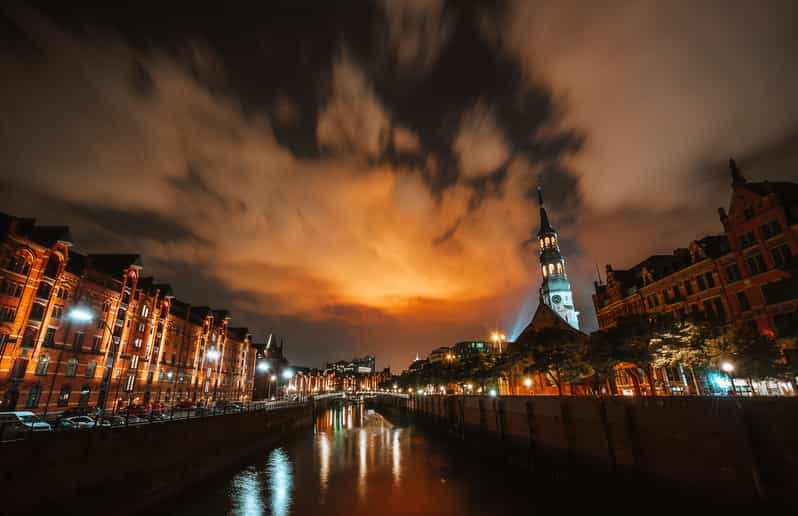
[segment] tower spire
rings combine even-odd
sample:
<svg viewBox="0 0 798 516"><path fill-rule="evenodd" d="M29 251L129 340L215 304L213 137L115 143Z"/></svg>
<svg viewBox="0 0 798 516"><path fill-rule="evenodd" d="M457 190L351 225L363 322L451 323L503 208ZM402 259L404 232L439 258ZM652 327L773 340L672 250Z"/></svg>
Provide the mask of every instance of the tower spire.
<svg viewBox="0 0 798 516"><path fill-rule="evenodd" d="M543 196L542 191L542 187L538 185L537 190L540 209L540 228L538 236L540 236L546 233L554 233L554 230L550 224L544 204Z"/></svg>
<svg viewBox="0 0 798 516"><path fill-rule="evenodd" d="M729 158L729 166L731 174L732 180L733 185L746 183L746 179L743 175L733 158Z"/></svg>

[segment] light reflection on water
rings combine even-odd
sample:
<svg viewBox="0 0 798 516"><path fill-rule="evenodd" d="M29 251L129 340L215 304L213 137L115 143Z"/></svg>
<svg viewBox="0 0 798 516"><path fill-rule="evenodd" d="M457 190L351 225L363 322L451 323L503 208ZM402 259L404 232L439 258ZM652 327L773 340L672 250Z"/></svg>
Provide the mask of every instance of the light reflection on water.
<svg viewBox="0 0 798 516"><path fill-rule="evenodd" d="M498 471L487 475L478 464L465 462L463 457L438 448L411 425L395 425L379 414L357 405L330 410L318 416L312 432L302 433L280 447L265 453L262 459L247 467L231 478L198 488L184 498L168 513L179 515L215 514L284 516L291 515L370 515L437 514L441 515L532 514L529 485L515 486ZM542 510L540 499L533 506ZM549 508L548 513L563 514Z"/></svg>

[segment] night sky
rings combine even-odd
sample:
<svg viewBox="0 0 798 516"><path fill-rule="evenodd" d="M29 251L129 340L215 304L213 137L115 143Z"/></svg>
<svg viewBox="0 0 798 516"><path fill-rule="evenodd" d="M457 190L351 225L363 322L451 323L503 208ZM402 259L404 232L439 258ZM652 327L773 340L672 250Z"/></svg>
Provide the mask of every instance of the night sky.
<svg viewBox="0 0 798 516"><path fill-rule="evenodd" d="M654 252L667 253L701 236L722 231L715 209L729 203L727 160L733 155L750 179L798 180L798 6L795 2L708 1L696 2L467 2L463 1L307 2L292 0L249 11L231 6L136 2L122 8L13 4L0 12L0 211L70 226L79 252L140 252L147 273L172 284L179 299L232 310L235 325L248 325L259 341L270 331L285 337L290 360L307 366L368 353L376 354L379 367L405 368L415 355L458 340L484 338L496 327L513 337L527 323L537 303L539 280L534 234L539 220L533 190L542 183L551 220L559 232L584 329L597 327L590 297L597 266L629 267Z"/></svg>

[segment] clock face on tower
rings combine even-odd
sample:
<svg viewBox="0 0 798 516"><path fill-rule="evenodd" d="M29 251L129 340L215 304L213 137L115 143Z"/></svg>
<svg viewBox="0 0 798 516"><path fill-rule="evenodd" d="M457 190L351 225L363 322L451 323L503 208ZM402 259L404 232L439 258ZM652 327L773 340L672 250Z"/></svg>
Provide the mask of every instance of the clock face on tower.
<svg viewBox="0 0 798 516"><path fill-rule="evenodd" d="M553 295L551 299L554 304L558 304L562 301L561 296L557 295Z"/></svg>

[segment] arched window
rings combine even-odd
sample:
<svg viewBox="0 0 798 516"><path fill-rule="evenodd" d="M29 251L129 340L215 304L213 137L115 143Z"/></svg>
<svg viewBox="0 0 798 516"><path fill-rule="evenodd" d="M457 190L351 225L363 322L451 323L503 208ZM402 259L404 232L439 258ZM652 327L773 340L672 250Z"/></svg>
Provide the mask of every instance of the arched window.
<svg viewBox="0 0 798 516"><path fill-rule="evenodd" d="M79 397L79 406L88 406L90 395L90 388L88 385L84 385L80 392Z"/></svg>
<svg viewBox="0 0 798 516"><path fill-rule="evenodd" d="M557 272L561 274L563 271L563 267L562 263L557 263Z"/></svg>
<svg viewBox="0 0 798 516"><path fill-rule="evenodd" d="M552 237L551 238L551 244L552 246L556 246L557 244L557 240L556 236Z"/></svg>
<svg viewBox="0 0 798 516"><path fill-rule="evenodd" d="M32 385L31 385L26 403L26 408L35 408L38 406L41 395L41 384L38 382Z"/></svg>
<svg viewBox="0 0 798 516"><path fill-rule="evenodd" d="M35 374L38 375L46 375L48 369L50 358L47 353L44 353L39 356L36 367Z"/></svg>
<svg viewBox="0 0 798 516"><path fill-rule="evenodd" d="M545 278L547 275L547 269L546 265L543 265L542 268L542 273Z"/></svg>
<svg viewBox="0 0 798 516"><path fill-rule="evenodd" d="M544 242L545 240L545 245L547 248L550 244L550 239L549 237L545 237Z"/></svg>
<svg viewBox="0 0 798 516"><path fill-rule="evenodd" d="M539 241L539 246L540 244L541 249L544 248L544 239L541 238Z"/></svg>
<svg viewBox="0 0 798 516"><path fill-rule="evenodd" d="M72 377L76 376L77 369L78 365L78 360L75 358L70 358L67 363L65 372L65 376Z"/></svg>
<svg viewBox="0 0 798 516"><path fill-rule="evenodd" d="M69 398L71 394L71 384L64 384L61 389L57 402L57 406L68 406Z"/></svg>
<svg viewBox="0 0 798 516"><path fill-rule="evenodd" d="M52 255L49 259L46 267L44 272L44 276L54 279L58 276L59 271L61 262L60 258L56 255Z"/></svg>
<svg viewBox="0 0 798 516"><path fill-rule="evenodd" d="M96 369L97 364L97 360L92 360L88 362L86 371L85 375L88 379L94 377Z"/></svg>
<svg viewBox="0 0 798 516"><path fill-rule="evenodd" d="M549 274L553 274L555 270L554 268L554 264L548 264L548 270Z"/></svg>

